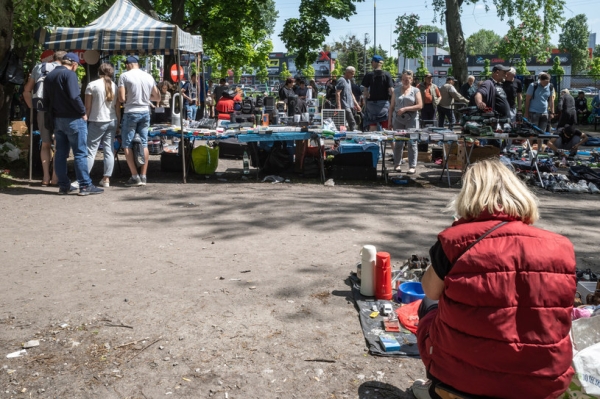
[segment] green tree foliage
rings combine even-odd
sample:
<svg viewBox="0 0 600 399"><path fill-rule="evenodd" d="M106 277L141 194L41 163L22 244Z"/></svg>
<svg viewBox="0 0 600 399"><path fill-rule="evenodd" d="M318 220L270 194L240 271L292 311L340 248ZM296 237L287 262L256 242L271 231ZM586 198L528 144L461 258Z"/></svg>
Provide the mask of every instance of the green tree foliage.
<svg viewBox="0 0 600 399"><path fill-rule="evenodd" d="M587 22L587 17L583 13L567 20L559 37L559 48L564 49L571 54L572 62L572 71L575 73L586 70L589 62L589 55L587 45L590 32Z"/></svg>
<svg viewBox="0 0 600 399"><path fill-rule="evenodd" d="M499 46L498 53L501 57L509 58L516 54L526 58L533 56L540 58L549 58L552 47L549 36L560 27L563 20L562 14L565 2L564 0L528 0L506 1L502 0L503 8L497 8L500 18L508 17L509 30ZM517 15L521 22L516 19Z"/></svg>
<svg viewBox="0 0 600 399"><path fill-rule="evenodd" d="M594 76L598 79L600 79L600 57L595 57L592 61L590 66L589 75Z"/></svg>
<svg viewBox="0 0 600 399"><path fill-rule="evenodd" d="M315 78L315 70L311 63L310 65L300 70L302 76L306 78L313 79Z"/></svg>
<svg viewBox="0 0 600 399"><path fill-rule="evenodd" d="M491 75L490 65L490 61L489 59L485 59L483 69L480 75L480 77L486 79L490 77Z"/></svg>
<svg viewBox="0 0 600 399"><path fill-rule="evenodd" d="M527 67L527 62L525 58L521 57L520 59L515 66L516 71L518 75L522 75L526 76L530 75L530 72Z"/></svg>
<svg viewBox="0 0 600 399"><path fill-rule="evenodd" d="M463 6L482 3L488 11L490 3L493 3L501 20L508 19L508 23L511 27L511 31L516 30L519 25L515 18L520 18L529 28L521 30L528 36L515 34L509 35L501 42L508 57L518 54L526 56L549 52L548 47L543 45L549 43L549 37L555 31L562 21L562 17L565 1L559 0L432 0L435 13L445 23L455 74L461 84L466 80L468 71L466 60L467 56L464 35L462 27L461 16ZM530 47L516 45L527 40ZM543 18L539 17L538 13L543 14Z"/></svg>
<svg viewBox="0 0 600 399"><path fill-rule="evenodd" d="M284 62L283 61L281 68L280 77L284 80L288 78L292 77L292 76L291 72L287 69L287 64Z"/></svg>
<svg viewBox="0 0 600 399"><path fill-rule="evenodd" d="M357 75L362 76L365 74L365 67L364 63L365 51L365 37L361 38L354 35L345 35L330 45L324 45L324 49L331 51L335 51L337 54L337 59L343 66L354 66L357 70ZM367 46L370 42L367 36ZM357 58L353 58L355 54ZM366 63L370 63L368 59Z"/></svg>
<svg viewBox="0 0 600 399"><path fill-rule="evenodd" d="M562 76L566 73L560 64L560 60L558 56L555 56L553 62L553 66L547 71L553 76Z"/></svg>
<svg viewBox="0 0 600 399"><path fill-rule="evenodd" d="M222 64L221 73L223 78L229 69L236 70L245 66L258 67L267 61L268 53L272 51L272 43L269 36L273 33L278 14L275 8L274 0L201 0L197 1L147 0L134 0L141 9L151 15L155 13L162 20L178 25L185 31L202 36L206 55L211 59L206 63L215 69L218 64Z"/></svg>
<svg viewBox="0 0 600 399"><path fill-rule="evenodd" d="M436 32L440 34L444 39L443 43L442 44L434 43L428 43L427 46L429 47L433 47L444 48L447 42L447 35L444 29L440 27L432 25L428 25L426 24L420 26L422 32L426 33L429 32Z"/></svg>
<svg viewBox="0 0 600 399"><path fill-rule="evenodd" d="M485 54L494 54L502 38L492 30L481 29L470 36L466 39L466 50L468 55Z"/></svg>
<svg viewBox="0 0 600 399"><path fill-rule="evenodd" d="M423 56L422 54L419 58L419 66L416 71L415 74L418 79L422 81L425 75L429 73L428 69L425 66L425 61Z"/></svg>
<svg viewBox="0 0 600 399"><path fill-rule="evenodd" d="M299 14L298 18L291 18L286 20L282 32L278 35L286 46L287 50L297 54L296 64L300 69L311 63L316 59L319 50L322 46L326 38L330 33L330 27L327 17L338 19L344 19L348 22L348 18L356 13L356 8L354 3L363 0L333 0L329 1L315 0L301 0L299 8Z"/></svg>
<svg viewBox="0 0 600 399"><path fill-rule="evenodd" d="M416 59L423 53L423 45L418 40L425 32L419 25L419 16L416 14L404 14L396 18L396 28L394 32L396 35L396 40L392 46L401 53L406 59Z"/></svg>
<svg viewBox="0 0 600 399"><path fill-rule="evenodd" d="M383 65L382 70L389 72L390 74L393 78L397 76L398 74L398 58L392 57L390 56L384 60L384 64Z"/></svg>
<svg viewBox="0 0 600 399"><path fill-rule="evenodd" d="M335 62L334 60L334 67L332 71L331 72L331 76L334 77L338 77L342 76L344 72L344 68L343 68L341 63L336 60Z"/></svg>
<svg viewBox="0 0 600 399"><path fill-rule="evenodd" d="M266 65L262 65L262 66L257 68L255 74L256 78L260 83L264 83L268 81L268 71L266 67Z"/></svg>
<svg viewBox="0 0 600 399"><path fill-rule="evenodd" d="M596 57L600 57L600 45L596 45L593 51L593 56Z"/></svg>

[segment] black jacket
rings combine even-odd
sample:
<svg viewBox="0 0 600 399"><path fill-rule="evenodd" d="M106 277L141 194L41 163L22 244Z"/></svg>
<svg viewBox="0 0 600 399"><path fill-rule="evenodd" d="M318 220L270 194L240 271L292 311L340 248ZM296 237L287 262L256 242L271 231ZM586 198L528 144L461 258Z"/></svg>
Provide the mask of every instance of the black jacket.
<svg viewBox="0 0 600 399"><path fill-rule="evenodd" d="M55 118L81 118L86 114L86 110L80 95L80 90L76 73L63 66L58 66L48 74L44 81L44 101L46 104L50 103Z"/></svg>

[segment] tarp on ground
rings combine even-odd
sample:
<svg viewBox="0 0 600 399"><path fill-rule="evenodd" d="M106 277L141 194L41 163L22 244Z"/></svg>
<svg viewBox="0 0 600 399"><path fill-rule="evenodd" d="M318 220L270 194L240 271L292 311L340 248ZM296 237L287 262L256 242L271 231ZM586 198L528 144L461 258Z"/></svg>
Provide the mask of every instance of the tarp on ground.
<svg viewBox="0 0 600 399"><path fill-rule="evenodd" d="M46 49L61 50L73 50L77 49L92 50L114 53L169 54L173 53L178 49L183 52L196 53L203 52L202 37L185 32L175 25L160 21L146 14L139 9L129 0L117 0L107 12L87 26L78 28L52 27L36 31L36 38Z"/></svg>

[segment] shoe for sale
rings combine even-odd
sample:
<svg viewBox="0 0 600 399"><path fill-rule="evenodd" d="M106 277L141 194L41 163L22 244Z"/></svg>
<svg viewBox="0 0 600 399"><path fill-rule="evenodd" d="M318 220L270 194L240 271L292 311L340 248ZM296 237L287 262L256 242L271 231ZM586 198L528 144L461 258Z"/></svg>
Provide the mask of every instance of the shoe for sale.
<svg viewBox="0 0 600 399"><path fill-rule="evenodd" d="M130 187L135 187L143 185L143 184L139 176L136 177L132 176L125 184L125 186Z"/></svg>
<svg viewBox="0 0 600 399"><path fill-rule="evenodd" d="M141 185L145 186L147 182L147 177L145 176L141 177L143 176L140 176Z"/></svg>
<svg viewBox="0 0 600 399"><path fill-rule="evenodd" d="M426 381L422 380L418 379L420 380L415 380L412 386L411 385L411 390L416 399L431 399L431 397L429 393L429 389L431 385L431 381Z"/></svg>
<svg viewBox="0 0 600 399"><path fill-rule="evenodd" d="M407 172L407 174L414 174L416 173L416 169L414 168L410 168Z"/></svg>
<svg viewBox="0 0 600 399"><path fill-rule="evenodd" d="M59 188L59 190L58 194L61 195L67 195L72 192L76 191L79 188L72 185L71 185L69 189L67 189Z"/></svg>
<svg viewBox="0 0 600 399"><path fill-rule="evenodd" d="M84 196L96 194L100 194L104 192L104 189L97 187L92 184L89 185L81 188L78 194L80 196Z"/></svg>
<svg viewBox="0 0 600 399"><path fill-rule="evenodd" d="M99 186L106 188L111 186L110 185L109 181L101 180L98 185Z"/></svg>

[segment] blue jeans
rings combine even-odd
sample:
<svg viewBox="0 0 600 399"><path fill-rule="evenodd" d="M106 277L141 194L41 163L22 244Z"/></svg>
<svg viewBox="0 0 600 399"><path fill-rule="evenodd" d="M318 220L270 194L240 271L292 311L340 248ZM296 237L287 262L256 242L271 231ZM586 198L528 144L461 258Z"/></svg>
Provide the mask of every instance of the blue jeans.
<svg viewBox="0 0 600 399"><path fill-rule="evenodd" d="M71 184L67 174L67 160L71 149L74 154L74 164L76 175L80 188L86 187L92 183L88 173L87 156L87 123L81 118L55 118L55 131L54 131L56 143L55 164L55 169L58 179L59 187L64 190L68 190Z"/></svg>
<svg viewBox="0 0 600 399"><path fill-rule="evenodd" d="M132 149L132 144L131 144L136 132L140 135L143 147L147 148L148 129L150 124L150 112L145 112L141 113L124 113L122 121L122 147Z"/></svg>
<svg viewBox="0 0 600 399"><path fill-rule="evenodd" d="M189 105L189 104L186 106L187 110L187 119L193 121L195 120L198 108L198 106L196 105Z"/></svg>

